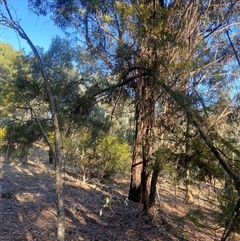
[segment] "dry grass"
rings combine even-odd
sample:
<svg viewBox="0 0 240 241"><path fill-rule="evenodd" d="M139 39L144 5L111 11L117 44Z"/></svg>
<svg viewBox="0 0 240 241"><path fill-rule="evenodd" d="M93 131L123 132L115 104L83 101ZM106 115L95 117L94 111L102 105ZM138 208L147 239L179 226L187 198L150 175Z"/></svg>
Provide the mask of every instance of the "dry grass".
<svg viewBox="0 0 240 241"><path fill-rule="evenodd" d="M199 192L197 188L193 189L194 200L194 204L183 204L184 192L180 189L175 189L173 185L168 181L160 185L158 189L159 193L157 205L149 211L149 214L141 214L141 208L138 204L125 201L128 193L129 180L121 177L117 177L113 180L104 180L102 182L95 180L87 184L66 174L64 177L66 224L66 241L80 240L87 241L125 241L129 240L158 241L173 241L177 240L200 241L220 240L223 229L218 227L212 219L216 206L208 202L210 195L212 203L215 199L214 194L204 196L207 192L207 190ZM46 159L40 160L30 160L29 164L23 165L15 160L10 163L5 163L2 156L0 160L1 173L0 177L1 183L0 192L13 192L13 198L9 199L0 198L0 227L1 231L0 240L5 241L9 240L14 241L20 241L24 240L31 241L52 241L56 240L56 212L55 199L54 172L48 164ZM106 197L110 199L109 206L104 208ZM240 240L240 237L235 237L230 240ZM102 209L102 215L99 214Z"/></svg>

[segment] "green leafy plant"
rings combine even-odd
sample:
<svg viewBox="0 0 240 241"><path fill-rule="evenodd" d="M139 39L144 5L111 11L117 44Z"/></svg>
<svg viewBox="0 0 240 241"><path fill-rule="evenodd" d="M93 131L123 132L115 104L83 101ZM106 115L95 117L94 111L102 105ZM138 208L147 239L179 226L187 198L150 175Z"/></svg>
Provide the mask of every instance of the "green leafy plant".
<svg viewBox="0 0 240 241"><path fill-rule="evenodd" d="M110 176L118 171L125 171L129 169L130 167L131 162L130 158L131 156L130 147L127 142L121 140L117 135L113 134L109 134L101 141L97 147L97 152L99 155L102 163L101 164L105 176Z"/></svg>
<svg viewBox="0 0 240 241"><path fill-rule="evenodd" d="M106 208L110 208L111 202L111 198L107 197L105 199L105 203L104 203L102 208L100 209L99 214L101 217L103 213L103 209Z"/></svg>

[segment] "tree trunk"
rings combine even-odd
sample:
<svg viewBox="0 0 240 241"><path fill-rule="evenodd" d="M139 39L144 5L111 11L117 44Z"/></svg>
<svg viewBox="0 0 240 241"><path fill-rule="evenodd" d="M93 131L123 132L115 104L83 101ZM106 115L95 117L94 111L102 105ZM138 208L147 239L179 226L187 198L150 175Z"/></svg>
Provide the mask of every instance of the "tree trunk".
<svg viewBox="0 0 240 241"><path fill-rule="evenodd" d="M33 52L38 61L39 66L42 78L43 78L44 85L48 98L48 100L52 116L53 125L54 129L54 133L55 153L53 151L55 162L55 171L56 191L57 201L56 199L57 213L57 220L58 224L57 239L59 241L64 241L65 237L65 225L64 221L65 215L64 211L63 192L63 184L61 175L62 163L61 145L60 130L58 120L57 111L56 109L53 95L52 95L49 83L41 57L37 49L32 42L28 36L22 28L18 21L14 21L9 8L6 0L2 0L6 10L6 16L4 16L4 22L5 26L11 28L17 32L21 38L26 40ZM50 148L51 146L47 137L44 131L42 130L44 136ZM41 130L41 124L39 123Z"/></svg>
<svg viewBox="0 0 240 241"><path fill-rule="evenodd" d="M55 177L56 189L56 193L57 201L56 199L57 209L57 222L58 226L57 235L57 240L60 241L64 241L65 239L65 224L64 220L65 218L64 201L63 190L62 171L62 165L63 159L62 161L60 134L59 127L55 132ZM58 122L54 124L58 127ZM53 120L55 121L58 119L55 117L57 119Z"/></svg>
<svg viewBox="0 0 240 241"><path fill-rule="evenodd" d="M158 169L152 172L154 148L155 138L154 131L156 96L156 90L155 79L150 76L140 78L137 82L136 92L137 96L136 113L135 117L136 119L136 129L135 140L133 148L133 158L131 174L131 181L129 195L129 199L143 204L143 209L146 210L155 203L156 185L159 172ZM149 29L154 26L154 21L157 16L156 11L160 5L162 9L164 6L164 1L157 2L153 0L145 1L146 8L151 9L153 14L149 19L149 23L152 22L149 26L149 28L145 28L144 22L142 26L143 36L140 42L140 45L139 64L144 66L150 69L154 72L159 73L159 70L155 62L158 58L159 49L155 39Z"/></svg>
<svg viewBox="0 0 240 241"><path fill-rule="evenodd" d="M54 164L54 155L51 149L48 151L49 159L49 164Z"/></svg>
<svg viewBox="0 0 240 241"><path fill-rule="evenodd" d="M135 202L140 202L141 200L141 184L143 167L142 150L142 139L144 135L144 128L145 124L141 117L141 107L139 101L136 107L136 111L135 115L136 121L136 126L134 143L133 150L133 158L131 172L131 181L129 193L129 200L131 200Z"/></svg>
<svg viewBox="0 0 240 241"><path fill-rule="evenodd" d="M151 180L150 191L149 203L149 207L151 207L155 205L155 200L157 188L156 189L157 185L157 182L160 171L160 167L159 166L154 168Z"/></svg>
<svg viewBox="0 0 240 241"><path fill-rule="evenodd" d="M134 144L133 151L133 159L131 173L131 180L129 194L129 200L135 201L143 204L145 210L149 208L151 171L150 164L152 160L153 124L154 120L155 102L153 93L154 89L154 81L150 78L143 78L137 82L137 95L136 116L135 114L136 122L136 131Z"/></svg>
<svg viewBox="0 0 240 241"><path fill-rule="evenodd" d="M10 156L11 147L12 143L12 137L15 130L15 124L14 122L13 130L12 130L8 139L7 147L6 154L5 158L6 162L9 162Z"/></svg>

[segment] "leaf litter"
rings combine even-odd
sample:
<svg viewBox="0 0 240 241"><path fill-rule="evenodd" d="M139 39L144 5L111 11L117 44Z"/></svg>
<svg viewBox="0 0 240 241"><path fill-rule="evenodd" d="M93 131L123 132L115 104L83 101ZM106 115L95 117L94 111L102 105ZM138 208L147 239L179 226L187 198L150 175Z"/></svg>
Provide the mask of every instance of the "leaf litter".
<svg viewBox="0 0 240 241"><path fill-rule="evenodd" d="M194 189L194 203L188 204L183 203L184 193L182 189L177 189L171 183L170 179L158 185L158 194L155 207L151 208L147 214L142 212L142 208L139 204L131 202L127 199L130 178L127 177L117 176L113 179L100 180L92 179L88 183L84 183L64 172L63 176L64 180L66 241L129 241L133 240L146 241L176 241L180 240L193 241L209 241L220 240L223 232L224 228L217 225L212 218L213 212L217 211L217 207L206 199L211 196L212 200L217 200L213 193L209 196L206 191L200 193L199 189ZM2 154L0 160L0 166L1 170L0 179L1 183L0 188L1 193L12 193L11 198L0 198L0 241L55 241L57 226L55 198L54 171L52 167L48 164L46 159L42 161L32 159L27 164L23 164L17 160L6 163ZM231 240L240 240L240 236L236 235Z"/></svg>

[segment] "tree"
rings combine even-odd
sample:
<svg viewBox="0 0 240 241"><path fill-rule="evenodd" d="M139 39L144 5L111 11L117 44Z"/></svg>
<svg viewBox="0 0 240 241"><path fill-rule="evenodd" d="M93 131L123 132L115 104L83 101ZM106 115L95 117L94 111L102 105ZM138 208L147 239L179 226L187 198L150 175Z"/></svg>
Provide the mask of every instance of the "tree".
<svg viewBox="0 0 240 241"><path fill-rule="evenodd" d="M60 131L58 119L54 101L49 84L49 83L43 63L42 59L37 49L33 44L25 32L20 25L18 21L14 21L8 6L7 1L4 0L1 2L5 10L1 9L0 14L0 24L13 29L18 33L20 37L27 41L29 45L34 53L38 61L39 66L44 85L47 95L51 113L52 117L52 120L54 128L54 137L55 151L51 151L54 155L55 163L56 182L57 206L58 230L57 237L59 241L63 241L65 236L64 214L63 191L63 185L61 173L62 165L61 144ZM43 133L47 139L45 132Z"/></svg>
<svg viewBox="0 0 240 241"><path fill-rule="evenodd" d="M161 168L154 159L154 154L161 145L170 146L166 140L169 134L166 130L178 125L178 121L172 121L168 125L166 113L172 108L180 109L179 113L185 114L188 118L198 129L202 137L206 139L206 133L201 131L202 126L200 122L195 122L201 117L207 121L207 117L204 113L207 99L199 94L199 90L203 88L214 90L217 85L212 83L214 74L222 75L224 71L223 65L231 58L232 53L226 51L228 45L223 37L224 31L231 24L237 23L238 16L236 10L238 6L237 1L224 4L214 1L184 1L180 0L168 1L141 1L137 2L125 1L69 1L40 1L31 0L30 3L33 10L39 14L51 13L57 25L68 31L72 30L79 34L78 41L83 43L80 47L90 54L95 61L96 70L108 76L105 88L101 89L95 89L95 96L100 93L104 93L106 98L110 96L105 93L121 87L130 97L135 99L135 111L136 131L134 143L132 171L129 199L143 203L145 210L154 204L157 178ZM211 143L207 141L209 147L214 152ZM203 103L203 109L199 109ZM172 119L176 115L172 113ZM206 77L206 70L209 74Z"/></svg>
<svg viewBox="0 0 240 241"><path fill-rule="evenodd" d="M25 83L20 87L18 83L19 79L20 79L24 76L23 80L24 78L27 82L26 74L25 76L23 75L26 73L27 65L25 59L23 55L20 51L15 51L11 46L7 44L1 43L1 52L3 59L2 63L1 81L1 124L5 131L5 141L7 149L6 156L7 160L9 157L9 148L11 145L15 145L14 140L14 129L16 128L16 124L19 123L23 124L23 116L26 120L29 113L29 109L24 101L18 94L14 89L14 88L18 89L22 87L26 84ZM7 58L3 57L5 56L10 56ZM18 143L21 144L21 141Z"/></svg>
<svg viewBox="0 0 240 241"><path fill-rule="evenodd" d="M2 81L5 79L12 83L17 70L16 65L15 67L16 62L19 62L19 66L23 67L23 56L21 52L17 51L16 51L8 44L2 43L2 41L0 47L1 61L0 65L1 69L1 79L2 77L1 84L1 96L0 94L1 102L1 116L2 118L7 117L6 113L13 112L14 112L10 105L8 105L9 100L14 98L14 93L6 82ZM8 56L7 58L5 57Z"/></svg>

